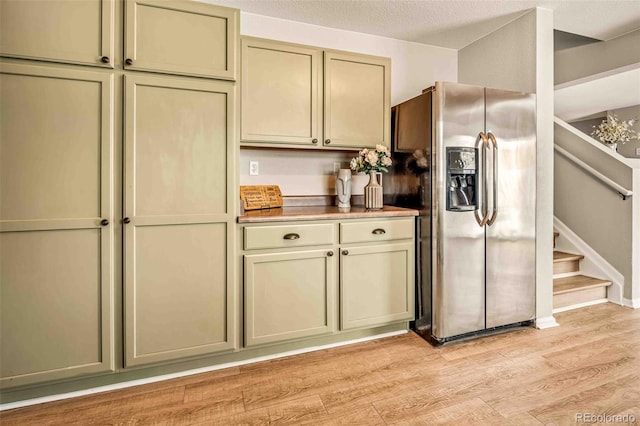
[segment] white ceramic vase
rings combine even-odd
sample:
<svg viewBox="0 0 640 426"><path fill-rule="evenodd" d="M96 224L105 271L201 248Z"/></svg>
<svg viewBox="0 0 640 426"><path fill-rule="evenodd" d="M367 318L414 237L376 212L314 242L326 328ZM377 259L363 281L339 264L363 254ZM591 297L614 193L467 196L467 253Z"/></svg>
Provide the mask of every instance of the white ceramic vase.
<svg viewBox="0 0 640 426"><path fill-rule="evenodd" d="M338 203L338 208L350 208L351 188L351 184L352 174L350 169L340 169L338 173L335 186Z"/></svg>

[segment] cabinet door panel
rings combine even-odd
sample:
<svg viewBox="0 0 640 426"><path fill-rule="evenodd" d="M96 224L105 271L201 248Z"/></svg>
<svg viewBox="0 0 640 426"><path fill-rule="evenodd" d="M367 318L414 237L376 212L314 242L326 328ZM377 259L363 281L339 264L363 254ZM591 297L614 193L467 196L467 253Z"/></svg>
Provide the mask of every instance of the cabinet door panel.
<svg viewBox="0 0 640 426"><path fill-rule="evenodd" d="M321 72L321 51L313 48L299 47L283 43L250 39L244 38L242 42L242 95L241 138L243 142L260 142L317 146L320 137L319 116L321 112L322 100L319 82L319 76Z"/></svg>
<svg viewBox="0 0 640 426"><path fill-rule="evenodd" d="M236 347L234 273L233 263L235 218L229 206L235 199L229 187L234 185L233 169L234 88L232 84L202 80L187 80L136 75L125 77L125 215L131 222L125 225L125 365L133 366L231 350Z"/></svg>
<svg viewBox="0 0 640 426"><path fill-rule="evenodd" d="M1 350L0 365L2 387L19 386L113 370L113 225L100 225L103 219L112 220L112 161L113 79L105 73L1 63L0 68L0 236Z"/></svg>
<svg viewBox="0 0 640 426"><path fill-rule="evenodd" d="M131 65L125 64L125 68L235 80L235 70L238 30L238 10L203 3L174 0L126 0L126 26L125 57L133 61Z"/></svg>
<svg viewBox="0 0 640 426"><path fill-rule="evenodd" d="M109 342L102 340L100 333L103 303L105 308L109 307L109 295L102 295L100 266L101 237L99 229L64 230L20 232L8 232L0 234L2 279L1 322L2 343L1 348L1 366L2 378L20 378L35 372L42 376L59 377L65 369L92 371L103 371L103 355L108 359L109 353L103 354L102 346L106 343L104 350L109 349Z"/></svg>
<svg viewBox="0 0 640 426"><path fill-rule="evenodd" d="M413 242L393 244L347 248L348 254L341 254L340 284L341 294L341 329L345 330L359 327L380 325L396 321L413 319L414 311L414 251Z"/></svg>
<svg viewBox="0 0 640 426"><path fill-rule="evenodd" d="M390 147L390 59L334 52L325 52L324 121L324 138L330 140L330 147L375 147L377 143Z"/></svg>
<svg viewBox="0 0 640 426"><path fill-rule="evenodd" d="M327 256L327 250L305 251L273 254L245 255L244 262L245 301L245 345L250 346L327 333L334 330L334 257Z"/></svg>
<svg viewBox="0 0 640 426"><path fill-rule="evenodd" d="M135 231L135 279L133 287L129 289L133 318L127 318L134 338L131 356L137 360L153 357L159 359L163 352L178 352L204 353L215 350L217 346L227 347L226 264L226 225L222 223L210 224L151 226L138 227Z"/></svg>
<svg viewBox="0 0 640 426"><path fill-rule="evenodd" d="M4 56L101 66L113 67L114 5L113 0L52 0L48 1L2 0L0 4L0 54ZM110 59L109 63L104 63L100 60L104 55Z"/></svg>
<svg viewBox="0 0 640 426"><path fill-rule="evenodd" d="M136 215L150 216L161 215L223 214L227 212L226 200L227 172L226 168L227 154L226 140L227 96L226 92L213 92L209 90L179 90L163 85L139 83L135 85L136 118L136 133L134 159L135 163L135 203Z"/></svg>

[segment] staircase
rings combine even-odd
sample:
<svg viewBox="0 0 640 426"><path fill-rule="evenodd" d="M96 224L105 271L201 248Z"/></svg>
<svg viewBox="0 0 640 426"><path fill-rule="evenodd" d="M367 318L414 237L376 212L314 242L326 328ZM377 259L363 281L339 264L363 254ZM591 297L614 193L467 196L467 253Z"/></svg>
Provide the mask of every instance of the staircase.
<svg viewBox="0 0 640 426"><path fill-rule="evenodd" d="M554 236L553 299L553 304L554 312L559 312L578 308L607 301L607 287L611 285L611 281L604 280L587 276L580 274L580 262L584 257L584 255L568 253L556 250L556 239L560 234L554 231Z"/></svg>

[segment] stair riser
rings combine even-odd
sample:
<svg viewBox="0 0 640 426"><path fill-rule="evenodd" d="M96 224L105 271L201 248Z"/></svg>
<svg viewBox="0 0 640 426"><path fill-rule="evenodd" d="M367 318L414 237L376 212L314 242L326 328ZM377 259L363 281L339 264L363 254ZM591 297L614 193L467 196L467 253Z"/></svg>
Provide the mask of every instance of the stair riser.
<svg viewBox="0 0 640 426"><path fill-rule="evenodd" d="M598 300L606 298L607 294L606 287L597 287L581 290L579 290L567 293L559 294L553 296L553 305L554 309Z"/></svg>
<svg viewBox="0 0 640 426"><path fill-rule="evenodd" d="M553 274L560 274L572 272L576 272L580 270L579 260L571 260L567 261L555 262L553 268Z"/></svg>

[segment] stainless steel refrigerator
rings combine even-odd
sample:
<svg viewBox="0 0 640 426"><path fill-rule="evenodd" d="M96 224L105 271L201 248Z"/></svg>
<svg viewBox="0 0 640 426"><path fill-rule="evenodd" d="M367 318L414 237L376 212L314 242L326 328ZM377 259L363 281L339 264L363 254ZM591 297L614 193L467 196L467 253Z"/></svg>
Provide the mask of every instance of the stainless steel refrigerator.
<svg viewBox="0 0 640 426"><path fill-rule="evenodd" d="M529 324L535 317L536 139L535 95L453 83L437 82L434 87L392 109L394 168L386 181L385 192L390 192L388 202L420 209L417 225L417 299L415 329L423 335L439 343L507 326Z"/></svg>

